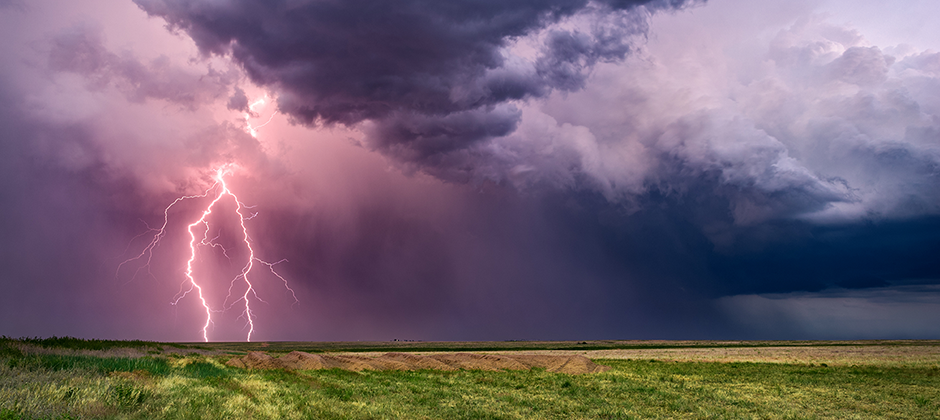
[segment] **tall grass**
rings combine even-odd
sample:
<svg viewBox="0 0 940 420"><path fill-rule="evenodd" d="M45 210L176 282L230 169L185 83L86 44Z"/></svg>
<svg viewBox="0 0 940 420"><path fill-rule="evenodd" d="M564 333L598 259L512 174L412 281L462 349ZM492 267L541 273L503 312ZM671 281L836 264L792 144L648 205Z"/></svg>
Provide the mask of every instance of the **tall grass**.
<svg viewBox="0 0 940 420"><path fill-rule="evenodd" d="M116 348L136 348L149 347L157 350L162 349L162 344L157 342L137 340L108 340L84 339L66 336L62 337L53 336L48 338L31 337L15 338L0 336L0 348L7 347L11 347L15 343L20 343L47 348L52 348L78 350L104 350Z"/></svg>
<svg viewBox="0 0 940 420"><path fill-rule="evenodd" d="M136 371L143 371L153 374L165 374L169 372L169 367L165 358L161 357L144 357L138 358L116 357L101 357L77 355L36 354L34 355L24 355L17 357L9 357L3 362L10 368L25 370L47 370L51 371L68 370L86 370L107 373L117 371L129 372Z"/></svg>
<svg viewBox="0 0 940 420"><path fill-rule="evenodd" d="M136 365L120 358L69 359L65 362L25 361L30 356L2 356L0 366L0 418L35 418L196 419L219 418L260 419L612 419L651 418L937 418L940 411L940 367L832 367L800 365L744 363L675 363L617 360L602 360L613 369L602 374L572 375L550 373L543 370L486 372L478 371L351 372L339 370L301 371L251 371L226 367L221 357L144 358Z"/></svg>

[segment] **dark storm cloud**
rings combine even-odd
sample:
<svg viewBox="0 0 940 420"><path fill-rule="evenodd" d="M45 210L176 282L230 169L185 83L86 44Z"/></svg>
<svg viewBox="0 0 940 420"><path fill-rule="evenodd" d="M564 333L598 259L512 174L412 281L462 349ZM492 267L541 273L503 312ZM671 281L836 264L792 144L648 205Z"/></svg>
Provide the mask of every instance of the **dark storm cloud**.
<svg viewBox="0 0 940 420"><path fill-rule="evenodd" d="M278 89L279 110L307 125L342 123L349 126L367 120L375 124L368 130L370 147L443 175L450 173L450 168L440 166L443 160L459 160L459 152L475 144L514 132L521 115L509 102L544 96L554 90L571 91L582 88L590 70L596 63L621 60L634 48L635 38L648 32L648 11L683 7L693 1L612 1L590 2L583 0L473 1L267 1L211 2L183 0L137 0L138 4L151 15L163 17L172 28L188 33L204 53L232 54L255 83ZM514 42L538 34L545 29L535 60L524 60L509 51ZM580 16L589 21L586 29L568 29L552 26L566 19ZM458 167L470 162L450 162Z"/></svg>
<svg viewBox="0 0 940 420"><path fill-rule="evenodd" d="M250 113L251 111L248 98L245 92L240 87L236 87L234 93L229 99L227 104L227 108L231 110L240 111L247 113Z"/></svg>
<svg viewBox="0 0 940 420"><path fill-rule="evenodd" d="M515 183L514 175L551 180L567 188L580 176L582 186L600 192L613 201L629 202L651 190L678 195L701 192L726 197L728 206L712 213L718 223L727 212L735 225L756 225L774 220L801 219L821 223L928 216L940 213L937 136L940 111L940 90L935 53L870 47L857 32L808 18L778 32L770 41L743 41L736 36L704 50L687 48L698 34L675 36L688 28L677 25L668 33L675 37L650 46L649 55L627 59L623 65L599 66L587 88L564 97L552 96L541 109L528 108L518 131L475 150L512 169L503 178Z"/></svg>
<svg viewBox="0 0 940 420"><path fill-rule="evenodd" d="M940 328L935 321L935 315L940 309L940 287L933 285L903 285L905 286L878 287L862 290L833 289L815 293L796 292L783 294L743 295L723 298L718 301L721 309L733 314L734 322L759 339L772 337L776 339L784 337L819 339L935 339L940 333ZM892 320L903 319L901 324Z"/></svg>
<svg viewBox="0 0 940 420"><path fill-rule="evenodd" d="M652 12L686 7L693 2L454 2L426 4L419 2L210 2L137 0L144 10L191 36L204 54L231 54L255 82L277 91L280 109L304 125L342 124L362 130L366 146L393 159L408 171L423 172L445 180L483 185L487 180L535 193L525 214L467 215L504 227L480 241L494 250L473 252L478 243L441 239L431 260L411 259L400 265L373 258L380 270L363 270L319 256L336 282L332 290L363 307L376 306L386 293L361 290L413 290L427 278L413 267L438 267L434 274L460 280L436 291L454 306L493 317L524 319L526 310L553 321L553 328L532 324L530 331L561 334L567 313L613 331L627 319L640 319L629 328L653 338L665 324L676 335L717 334L714 324L739 334L721 319L736 306L710 307L712 300L730 296L763 296L769 293L818 293L835 288L886 288L916 276L936 280L940 268L925 262L935 250L940 183L936 139L940 110L936 56L871 47L858 32L813 18L802 18L767 39L711 24L701 34L679 24L659 34L666 41L644 50ZM385 242L384 229L361 235L351 249ZM412 312L436 310L406 292ZM512 309L512 296L527 296L518 311ZM716 13L734 17L733 4ZM439 243L432 232L421 243ZM391 221L370 213L363 219ZM479 309L488 298L495 308ZM446 271L439 261L460 269Z"/></svg>
<svg viewBox="0 0 940 420"><path fill-rule="evenodd" d="M926 320L938 307L940 215L940 54L867 43L859 33L812 18L754 16L788 2L724 0L686 14L649 13L684 8L692 2L580 1L144 1L136 2L36 0L29 4L0 0L4 58L0 75L0 334L196 340L203 317L192 295L176 307L169 304L183 281L187 224L200 213L197 199L173 208L171 227L151 266L132 279L133 264L115 268L149 238L146 229L162 222L165 206L181 195L206 191L211 167L233 162L246 169L229 179L254 215L247 223L260 258L283 262L275 267L298 293L297 305L278 279L258 274L257 339L392 339L785 338L936 337L937 327ZM236 67L279 97L281 111L311 129L287 126L279 114L256 138L245 132L244 113L260 125L273 111L248 108L261 93ZM172 36L140 9L177 29ZM200 61L196 51L223 56Z"/></svg>
<svg viewBox="0 0 940 420"><path fill-rule="evenodd" d="M421 171L451 182L493 181L518 187L587 188L626 204L653 188L680 194L696 185L728 197L736 225L807 216L828 219L936 214L936 155L930 145L937 114L935 59L926 53L898 58L866 43L858 32L806 18L779 32L756 57L710 56L667 64L648 54L621 63L644 45L652 12L684 8L699 1L558 1L490 2L355 1L215 2L180 0L137 0L142 9L192 37L204 54L231 54L255 83L277 90L279 109L303 125L344 124L363 131L365 145L388 156L408 172ZM554 101L567 96L564 113L539 110L536 99ZM228 106L244 106L247 100L235 93ZM714 180L712 185L701 185L699 177ZM722 72L705 85L710 72ZM740 80L727 86L723 80Z"/></svg>

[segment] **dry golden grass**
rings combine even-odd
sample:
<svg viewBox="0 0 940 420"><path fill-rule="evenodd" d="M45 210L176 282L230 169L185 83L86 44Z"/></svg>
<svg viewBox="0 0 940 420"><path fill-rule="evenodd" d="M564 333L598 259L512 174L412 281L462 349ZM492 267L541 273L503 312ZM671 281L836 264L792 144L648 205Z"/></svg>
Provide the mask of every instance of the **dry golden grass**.
<svg viewBox="0 0 940 420"><path fill-rule="evenodd" d="M535 351L525 351L520 353L556 355L579 354L592 359L620 359L695 362L744 362L767 363L808 364L826 364L832 366L875 366L940 366L940 345L866 345L864 346L796 346L765 347L681 348L586 350L581 351L559 350Z"/></svg>
<svg viewBox="0 0 940 420"><path fill-rule="evenodd" d="M244 354L249 351L262 350L276 356L298 350L335 355L378 358L390 351L406 352L415 355L430 355L456 351L482 354L581 355L591 359L650 360L692 362L743 362L805 364L825 364L835 366L940 366L940 340L872 340L850 341L727 341L605 340L583 341L425 342L320 342L194 343L163 345L148 347L113 347L102 350L72 349L57 347L42 347L34 344L9 340L8 344L25 354L48 354L135 358L155 354L176 355L199 354L207 356L230 354Z"/></svg>

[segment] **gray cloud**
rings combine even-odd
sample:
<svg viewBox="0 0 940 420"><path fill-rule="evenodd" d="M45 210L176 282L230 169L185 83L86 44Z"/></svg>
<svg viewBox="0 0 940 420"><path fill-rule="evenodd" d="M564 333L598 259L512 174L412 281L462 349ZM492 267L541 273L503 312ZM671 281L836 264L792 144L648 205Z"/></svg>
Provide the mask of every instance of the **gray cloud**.
<svg viewBox="0 0 940 420"><path fill-rule="evenodd" d="M596 63L621 61L647 33L649 12L685 7L695 1L629 1L533 0L518 2L476 1L330 1L213 3L187 0L136 0L150 15L163 17L173 29L189 34L204 54L231 54L255 83L278 90L278 108L300 123L309 125L341 123L350 126L369 120L366 144L401 161L443 176L454 173L454 166L466 167L459 157L474 145L513 133L521 116L513 102L545 96L553 91L575 91L582 88Z"/></svg>
<svg viewBox="0 0 940 420"><path fill-rule="evenodd" d="M244 90L237 86L234 91L227 104L227 109L248 113L252 112L250 108L249 100Z"/></svg>
<svg viewBox="0 0 940 420"><path fill-rule="evenodd" d="M521 185L547 181L566 188L575 184L600 192L613 201L630 203L650 191L681 196L701 187L728 200L727 212L736 225L754 225L777 219L807 219L819 224L869 219L913 217L940 214L940 148L936 145L940 119L940 90L935 53L891 48L891 54L868 44L859 33L814 17L799 20L766 41L742 38L711 28L714 46L701 50L687 47L699 35L689 14L654 20L654 40L646 50L620 64L599 65L584 91L552 96L543 104L525 105L519 131L474 149L505 165L487 167L481 175ZM710 219L724 220L721 208ZM670 25L656 32L656 23Z"/></svg>
<svg viewBox="0 0 940 420"><path fill-rule="evenodd" d="M409 171L422 171L453 182L494 182L520 187L587 188L628 205L650 191L681 195L703 178L714 179L713 193L727 197L734 224L751 225L774 219L803 218L824 221L937 214L937 150L933 139L939 126L937 59L927 52L885 50L867 44L862 33L810 16L801 18L760 45L747 36L720 38L722 48L690 49L695 31L669 30L667 43L659 39L645 47L653 12L684 8L697 2L633 2L535 1L511 3L457 2L317 2L215 4L178 0L137 0L142 9L190 35L205 54L231 54L255 82L277 90L279 109L304 125L341 123L364 131L363 145L386 155ZM690 20L680 16L655 22Z"/></svg>
<svg viewBox="0 0 940 420"><path fill-rule="evenodd" d="M297 306L279 279L259 276L258 339L272 339L777 338L790 334L823 338L868 336L858 320L876 320L880 336L936 336L936 327L920 320L906 330L906 319L936 310L938 234L937 138L940 133L940 55L908 46L870 45L859 32L805 14L792 2L713 1L691 13L666 13L688 2L556 2L436 2L377 6L375 16L334 2L146 2L152 14L179 18L175 35L130 2L37 0L25 12L1 13L4 59L0 64L0 216L0 318L12 320L2 334L196 340L202 317L195 299L169 306L183 279L188 224L198 215L198 200L187 201L171 214L172 231L154 255L151 274L130 279L133 263L114 276L119 261L140 250L147 226L162 222L164 207L182 194L202 193L210 182L207 171L222 162L236 162L247 170L231 175L232 186L258 216L247 222L261 259L289 259L277 267L298 293ZM243 66L304 124L331 126L314 130L287 125L279 113L255 138L245 132L243 111L261 92L237 68ZM228 319L218 330L242 328L243 321ZM193 58L201 48L227 57ZM272 109L260 109L252 124L266 121ZM927 286L906 287L913 278Z"/></svg>
<svg viewBox="0 0 940 420"><path fill-rule="evenodd" d="M55 72L72 72L82 75L92 90L98 90L112 86L122 92L130 102L140 102L150 99L166 100L192 110L225 96L240 75L232 69L220 72L210 66L205 74L194 74L175 65L164 55L148 63L143 63L128 51L120 54L109 51L104 45L100 30L86 26L77 26L68 31L61 32L52 39L49 54L49 69Z"/></svg>

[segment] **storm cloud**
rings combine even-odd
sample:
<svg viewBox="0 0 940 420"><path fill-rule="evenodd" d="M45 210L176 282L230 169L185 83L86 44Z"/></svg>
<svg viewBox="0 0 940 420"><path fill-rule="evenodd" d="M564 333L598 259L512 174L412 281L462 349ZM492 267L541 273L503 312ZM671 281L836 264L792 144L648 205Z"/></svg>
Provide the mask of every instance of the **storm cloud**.
<svg viewBox="0 0 940 420"><path fill-rule="evenodd" d="M137 0L137 4L153 16L164 18L171 29L189 34L203 54L230 55L255 83L275 90L279 109L298 123L310 126L340 124L362 130L366 147L382 152L408 171L422 171L448 181L587 188L624 203L651 190L678 194L702 177L715 179L714 193L728 196L735 223L747 225L767 220L806 217L829 220L854 219L871 215L916 216L938 213L937 97L936 52L886 52L868 44L861 34L808 16L778 33L749 57L711 55L705 50L680 62L650 55L646 43L653 13L704 5L700 2L601 2L567 1L490 2L218 2ZM574 108L615 110L582 116ZM562 122L552 110L565 107ZM695 43L691 34L677 45Z"/></svg>
<svg viewBox="0 0 940 420"><path fill-rule="evenodd" d="M169 212L170 229L148 265L120 263L137 254L176 197L204 193L219 165L237 165L229 180L253 215L246 223L260 259L285 262L276 267L297 293L297 304L279 280L258 272L257 340L703 338L936 338L937 328L923 318L936 311L940 270L940 53L928 22L900 8L842 0L578 1L354 1L38 0L32 2L0 1L0 53L0 180L0 334L198 340L204 310L191 298L169 305L185 280L186 227L202 202L192 199ZM243 339L243 322L232 312L222 314L212 339ZM919 16L930 16L936 3L912 2ZM220 222L220 242L232 233Z"/></svg>
<svg viewBox="0 0 940 420"><path fill-rule="evenodd" d="M204 54L229 55L240 64L254 83L277 90L279 109L300 123L312 126L369 122L365 141L370 148L444 176L451 175L453 167L469 164L458 157L475 145L515 132L521 116L517 101L543 97L555 91L580 91L596 63L622 61L647 34L650 13L687 7L695 1L611 1L589 2L584 0L476 1L277 1L209 2L182 0L140 0L136 3L150 14L164 18L171 29L189 34Z"/></svg>

